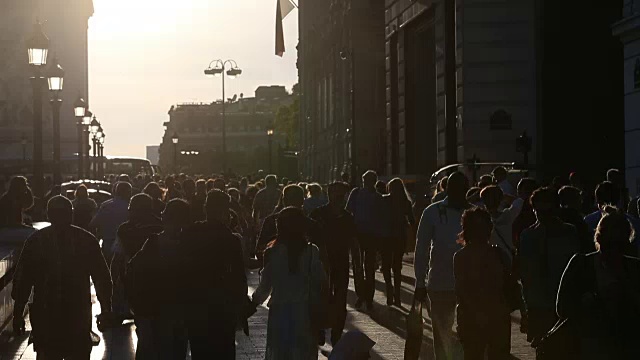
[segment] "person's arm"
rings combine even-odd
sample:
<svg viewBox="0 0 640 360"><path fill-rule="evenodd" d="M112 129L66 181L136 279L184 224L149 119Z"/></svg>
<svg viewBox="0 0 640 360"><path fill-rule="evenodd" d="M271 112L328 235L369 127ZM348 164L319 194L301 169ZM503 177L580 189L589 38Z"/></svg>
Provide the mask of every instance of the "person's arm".
<svg viewBox="0 0 640 360"><path fill-rule="evenodd" d="M258 239L256 246L256 254L262 254L265 250L267 246L274 238L277 234L276 222L275 221L275 216L270 216L265 219L262 225L262 227L259 234Z"/></svg>
<svg viewBox="0 0 640 360"><path fill-rule="evenodd" d="M407 201L405 210L405 214L407 218L408 222L411 227L415 227L416 223L416 220L413 211L413 207L410 201Z"/></svg>
<svg viewBox="0 0 640 360"><path fill-rule="evenodd" d="M233 276L235 286L233 295L236 300L238 315L243 307L245 301L246 301L248 289L247 280L244 263L244 256L241 241L242 243L242 238L239 236L233 235L235 241L233 242L230 256L232 256L232 260L231 269Z"/></svg>
<svg viewBox="0 0 640 360"><path fill-rule="evenodd" d="M261 274L260 283L255 291L252 296L252 301L254 305L259 305L265 302L270 295L272 290L272 261L268 261L270 262L265 262L266 264ZM270 256L269 255L270 250L268 250L265 255L265 258Z"/></svg>
<svg viewBox="0 0 640 360"><path fill-rule="evenodd" d="M580 254L576 254L571 259L567 265L562 276L557 294L556 307L556 311L560 319L572 317L579 312L581 304L581 297L583 293L582 284L580 280L581 272L585 267L586 256Z"/></svg>
<svg viewBox="0 0 640 360"><path fill-rule="evenodd" d="M26 240L17 264L13 279L13 286L11 295L14 300L14 309L13 313L14 319L14 332L21 334L24 330L24 315L25 307L28 302L31 295L32 289L35 283L35 271L37 268L35 257L34 243L39 233L35 233Z"/></svg>
<svg viewBox="0 0 640 360"><path fill-rule="evenodd" d="M518 197L519 198L514 199L510 206L506 210L509 214L509 218L511 222L513 222L521 212L524 204L524 200L523 199Z"/></svg>
<svg viewBox="0 0 640 360"><path fill-rule="evenodd" d="M321 255L319 250L316 246L312 246L311 249L312 252L311 257L311 276L314 282L322 284L328 288L328 278L323 266L321 259Z"/></svg>
<svg viewBox="0 0 640 360"><path fill-rule="evenodd" d="M88 259L87 261L90 266L90 275L93 282L98 300L100 303L102 313L111 313L112 297L112 281L109 268L103 255L98 241L92 236L88 240L87 253Z"/></svg>
<svg viewBox="0 0 640 360"><path fill-rule="evenodd" d="M259 224L259 220L260 220L262 215L261 213L260 204L263 193L263 191L261 190L257 192L253 202L252 207L253 210L252 215L255 221Z"/></svg>
<svg viewBox="0 0 640 360"><path fill-rule="evenodd" d="M351 192L348 199L346 207L346 210L355 215L356 207L356 198L359 190L360 189L356 188L351 191Z"/></svg>
<svg viewBox="0 0 640 360"><path fill-rule="evenodd" d="M95 215L93 217L88 226L91 232L94 232L99 226L101 222L101 218L104 211L104 204L102 204L97 210Z"/></svg>
<svg viewBox="0 0 640 360"><path fill-rule="evenodd" d="M426 286L425 281L426 283L427 268L429 264L430 256L430 248L432 244L435 229L429 217L431 207L428 207L423 213L418 227L417 238L414 259L414 268L416 280L416 289L424 289Z"/></svg>

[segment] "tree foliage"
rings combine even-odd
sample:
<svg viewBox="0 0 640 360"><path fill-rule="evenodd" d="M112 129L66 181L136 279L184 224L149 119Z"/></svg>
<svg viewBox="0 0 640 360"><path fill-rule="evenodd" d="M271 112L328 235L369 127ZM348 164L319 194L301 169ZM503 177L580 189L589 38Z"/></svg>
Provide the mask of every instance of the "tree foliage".
<svg viewBox="0 0 640 360"><path fill-rule="evenodd" d="M296 91L298 87L296 83L293 88L294 102L290 105L286 106L282 106L278 109L274 126L277 133L284 134L286 135L287 145L288 148L297 148L299 141L299 116L300 102L299 93Z"/></svg>

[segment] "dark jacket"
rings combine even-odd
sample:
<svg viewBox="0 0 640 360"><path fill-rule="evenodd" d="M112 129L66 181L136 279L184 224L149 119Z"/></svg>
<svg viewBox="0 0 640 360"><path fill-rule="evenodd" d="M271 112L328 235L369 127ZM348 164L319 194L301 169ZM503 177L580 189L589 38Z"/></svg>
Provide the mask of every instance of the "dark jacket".
<svg viewBox="0 0 640 360"><path fill-rule="evenodd" d="M316 221L318 225L319 236L317 236L320 241L325 244L329 263L332 268L336 267L349 270L349 253L355 245L356 231L355 222L352 214L341 208L337 213L331 210L331 206L328 204L312 210L310 218Z"/></svg>
<svg viewBox="0 0 640 360"><path fill-rule="evenodd" d="M247 285L241 239L230 230L226 225L214 220L198 222L184 232L180 248L183 289L182 303L188 319L205 321L210 316L219 316L222 322L230 321L229 326L235 326L235 322L241 313L247 297Z"/></svg>
<svg viewBox="0 0 640 360"><path fill-rule="evenodd" d="M163 229L161 221L156 217L151 215L142 219L131 221L131 220L124 223L118 228L118 238L127 259L129 259L135 255L142 248L145 243L151 236L159 234Z"/></svg>
<svg viewBox="0 0 640 360"><path fill-rule="evenodd" d="M111 308L112 284L108 268L97 240L92 234L76 226L65 226L59 227L51 226L38 231L26 240L14 277L12 296L16 303L23 304L28 301L33 287L34 291L33 304L29 306L35 346L36 351L44 351L73 349L79 346L90 346L90 332L92 325L91 280L94 284L97 296L103 308Z"/></svg>
<svg viewBox="0 0 640 360"><path fill-rule="evenodd" d="M576 229L580 244L580 253L584 254L588 254L596 251L594 238L591 233L585 221L584 220L584 216L577 210L569 208L562 208L560 211L559 216L562 221L569 224L573 225Z"/></svg>

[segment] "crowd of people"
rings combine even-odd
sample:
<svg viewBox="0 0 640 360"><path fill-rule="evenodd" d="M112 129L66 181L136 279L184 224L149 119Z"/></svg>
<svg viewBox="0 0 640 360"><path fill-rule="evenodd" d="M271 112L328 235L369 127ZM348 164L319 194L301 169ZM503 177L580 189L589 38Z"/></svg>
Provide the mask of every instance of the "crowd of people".
<svg viewBox="0 0 640 360"><path fill-rule="evenodd" d="M266 359L316 359L328 328L335 359L362 359L374 344L361 333L345 333L349 279L353 275L356 296L355 309L374 311L375 271L382 270L388 307L403 306L402 267L405 253L414 251L415 301L425 302L432 322L435 359L452 359L459 339L467 359L506 359L510 357L512 312L520 311L520 329L536 347L549 342L549 332L561 324L573 336L563 344L578 358L640 358L633 342L640 332L634 324L640 321L640 262L635 233L640 230L638 198L629 199L619 171L612 169L594 193L595 202L581 186L578 174L556 179L547 187L525 176L514 187L506 169L499 167L473 185L460 171L442 179L432 197L411 196L400 178L384 183L373 170L363 173L361 186L350 185L348 176L327 185L297 183L271 175L256 180L178 175L161 178L119 176L107 179L113 184L113 198L97 205L83 184L72 195L52 193L46 207L50 226L36 232L25 242L14 277L14 331L24 331L24 311L35 289L29 309L35 350L46 359L88 358L92 348L90 287L93 283L102 312L97 319L101 331L133 318L138 336L136 359L185 359L189 347L193 359L235 359L235 333L240 329L249 335L248 318L268 299ZM26 179L14 176L0 202L0 227L24 225L24 214L35 204ZM246 269L260 269L260 285L248 296ZM352 346L346 341L356 341L368 346Z"/></svg>

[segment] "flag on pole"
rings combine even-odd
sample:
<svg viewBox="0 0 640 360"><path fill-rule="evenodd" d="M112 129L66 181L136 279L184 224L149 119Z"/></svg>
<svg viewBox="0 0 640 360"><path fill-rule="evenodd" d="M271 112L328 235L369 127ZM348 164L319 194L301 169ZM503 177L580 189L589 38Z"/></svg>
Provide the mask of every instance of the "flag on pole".
<svg viewBox="0 0 640 360"><path fill-rule="evenodd" d="M285 49L283 29L283 21L286 17L295 7L290 0L277 0L276 23L276 32L275 51L276 55L281 57L284 55Z"/></svg>

